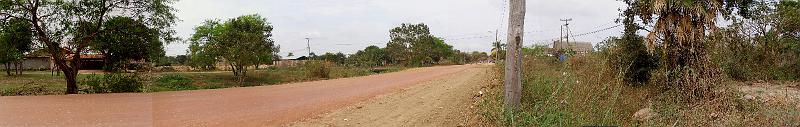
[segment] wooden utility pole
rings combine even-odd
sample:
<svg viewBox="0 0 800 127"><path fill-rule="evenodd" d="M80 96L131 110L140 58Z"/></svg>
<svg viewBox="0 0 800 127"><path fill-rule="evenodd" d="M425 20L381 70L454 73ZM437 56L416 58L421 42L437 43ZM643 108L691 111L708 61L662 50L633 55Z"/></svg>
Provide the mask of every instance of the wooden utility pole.
<svg viewBox="0 0 800 127"><path fill-rule="evenodd" d="M524 27L524 21L526 9L525 5L527 0L510 0L510 4L508 32L508 38L505 68L505 104L506 108L511 108L515 110L520 107L520 102L522 89L521 78L522 60L521 49L523 41Z"/></svg>

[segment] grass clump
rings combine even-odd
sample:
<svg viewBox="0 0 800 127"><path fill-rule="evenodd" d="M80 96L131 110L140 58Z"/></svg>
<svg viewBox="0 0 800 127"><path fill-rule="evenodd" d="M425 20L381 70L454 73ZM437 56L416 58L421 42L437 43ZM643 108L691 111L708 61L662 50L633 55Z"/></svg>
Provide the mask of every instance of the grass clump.
<svg viewBox="0 0 800 127"><path fill-rule="evenodd" d="M64 94L64 91L58 88L54 88L50 86L31 82L24 85L13 87L15 86L0 87L0 96L28 96L45 95L49 95Z"/></svg>

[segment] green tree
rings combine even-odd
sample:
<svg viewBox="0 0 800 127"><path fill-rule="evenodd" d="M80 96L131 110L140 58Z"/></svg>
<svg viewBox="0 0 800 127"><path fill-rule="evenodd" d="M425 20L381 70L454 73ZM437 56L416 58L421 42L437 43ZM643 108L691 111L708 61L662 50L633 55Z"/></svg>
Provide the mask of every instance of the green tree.
<svg viewBox="0 0 800 127"><path fill-rule="evenodd" d="M715 44L715 52L713 56L714 61L721 66L721 67L728 76L736 80L777 80L798 79L800 72L798 61L800 54L800 48L797 48L798 41L797 37L799 20L800 8L797 1L756 1L749 6L748 18L736 18L732 24L716 33L710 38Z"/></svg>
<svg viewBox="0 0 800 127"><path fill-rule="evenodd" d="M75 94L78 92L76 78L81 65L80 58L81 54L85 52L92 41L99 35L110 31L103 28L105 22L109 20L109 17L124 16L133 18L144 21L150 27L158 30L164 42L171 42L178 39L173 36L174 30L170 27L178 20L174 14L175 10L170 6L176 0L4 0L0 2L0 19L14 18L21 19L28 22L32 25L31 29L36 33L37 42L46 49L53 58L55 65L64 72L67 86L66 94Z"/></svg>
<svg viewBox="0 0 800 127"><path fill-rule="evenodd" d="M453 51L452 46L446 44L443 39L431 35L428 25L422 24L404 24L399 27L394 28L390 32L391 41L387 45L386 50L390 57L392 58L390 62L396 64L401 64L419 66L424 66L437 64L442 60L447 58L453 55Z"/></svg>
<svg viewBox="0 0 800 127"><path fill-rule="evenodd" d="M313 58L313 59L318 60L323 60L335 63L340 65L344 64L347 57L346 55L340 52L341 53L326 53L320 56L317 56L317 58Z"/></svg>
<svg viewBox="0 0 800 127"><path fill-rule="evenodd" d="M506 45L499 41L494 41L492 45L492 51L491 55L494 61L500 61L504 60L506 55L505 54L505 49Z"/></svg>
<svg viewBox="0 0 800 127"><path fill-rule="evenodd" d="M104 23L104 29L109 31L99 34L91 44L90 49L102 53L105 57L105 69L110 70L129 69L121 67L125 66L130 60L146 60L152 62L164 56L163 43L159 38L159 33L157 29L149 28L143 21L134 19L129 17L114 17Z"/></svg>
<svg viewBox="0 0 800 127"><path fill-rule="evenodd" d="M367 47L363 50L361 50L354 54L349 57L348 58L348 62L349 60L352 65L359 66L369 66L367 67L383 66L387 64L391 59L389 55L387 54L386 50L374 45L373 46L369 46Z"/></svg>
<svg viewBox="0 0 800 127"><path fill-rule="evenodd" d="M33 33L30 28L31 28L31 24L21 19L11 19L6 23L0 24L0 26L4 26L0 30L0 63L5 64L7 74L11 76L10 67L10 63L22 60L23 55L32 50L33 37ZM15 63L16 67L16 73L21 75L21 71L19 69L19 63Z"/></svg>
<svg viewBox="0 0 800 127"><path fill-rule="evenodd" d="M267 59L271 61L272 57L276 55L277 51L277 47L271 38L273 28L267 20L259 15L247 15L228 20L222 23L213 20L207 21L202 25L195 28L195 34L193 34L191 39L192 43L192 55L201 55L197 59L203 59L202 63L207 67L211 59L222 60L229 65L241 83L247 76L247 67L257 65ZM265 55L269 58L264 58Z"/></svg>
<svg viewBox="0 0 800 127"><path fill-rule="evenodd" d="M610 38L603 44L609 44L610 48L608 60L610 63L610 69L619 71L619 72L626 83L634 85L641 85L647 83L651 77L650 72L656 68L658 59L649 53L645 44L645 38L637 34L637 32L642 29L635 23L635 14L633 9L628 9L623 11L623 17L622 22L624 26L624 30L621 38Z"/></svg>
<svg viewBox="0 0 800 127"><path fill-rule="evenodd" d="M413 50L413 45L420 45L421 39L429 39L431 36L430 31L427 25L421 23L419 24L409 24L405 23L398 27L394 28L390 31L390 35L391 41L387 45L386 50L392 58L390 62L394 64L403 64L410 65L412 58L416 57L417 53Z"/></svg>

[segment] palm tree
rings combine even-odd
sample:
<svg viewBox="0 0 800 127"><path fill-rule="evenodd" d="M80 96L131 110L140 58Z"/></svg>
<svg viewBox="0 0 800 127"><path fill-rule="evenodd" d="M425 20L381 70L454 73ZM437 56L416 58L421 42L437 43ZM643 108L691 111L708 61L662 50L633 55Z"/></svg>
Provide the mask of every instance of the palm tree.
<svg viewBox="0 0 800 127"><path fill-rule="evenodd" d="M493 60L497 61L500 60L503 55L505 50L506 44L504 44L499 41L494 41L493 44L492 55L493 55L495 59Z"/></svg>
<svg viewBox="0 0 800 127"><path fill-rule="evenodd" d="M705 42L706 34L717 31L716 22L720 16L727 17L732 16L735 11L743 14L741 10L748 10L744 7L752 0L625 0L635 15L640 17L645 25L653 25L647 38L647 43L648 51L660 54L662 70L668 71L666 77L667 89L685 92L689 94L679 94L690 98L701 97L710 90L712 86L720 81L717 76L720 72L712 64L706 50L707 43Z"/></svg>

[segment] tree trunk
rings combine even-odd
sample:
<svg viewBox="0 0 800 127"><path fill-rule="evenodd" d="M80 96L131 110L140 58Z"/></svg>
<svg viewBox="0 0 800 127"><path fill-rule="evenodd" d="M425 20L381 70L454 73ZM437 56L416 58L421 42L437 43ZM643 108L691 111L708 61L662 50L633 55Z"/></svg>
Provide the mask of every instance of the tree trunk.
<svg viewBox="0 0 800 127"><path fill-rule="evenodd" d="M23 66L22 68L23 64L22 62L24 61L19 60L21 61L15 62L16 73L17 75L21 75L23 70L24 70Z"/></svg>
<svg viewBox="0 0 800 127"><path fill-rule="evenodd" d="M230 63L230 68L232 71L234 75L234 76L238 77L239 75L238 71L237 70L235 65L231 64Z"/></svg>
<svg viewBox="0 0 800 127"><path fill-rule="evenodd" d="M508 36L508 45L506 54L505 73L505 80L504 84L505 92L505 107L515 110L520 108L520 101L522 92L521 75L522 64L521 53L521 48L523 40L524 24L525 13L526 9L525 4L526 4L525 0L510 0L510 4Z"/></svg>
<svg viewBox="0 0 800 127"><path fill-rule="evenodd" d="M64 72L67 83L67 89L66 94L77 94L78 92L77 79L77 75L78 75L77 71L75 71L65 70Z"/></svg>
<svg viewBox="0 0 800 127"><path fill-rule="evenodd" d="M7 67L5 69L7 73L8 76L12 76L11 75L10 69L11 70L9 63L5 63L5 67Z"/></svg>

